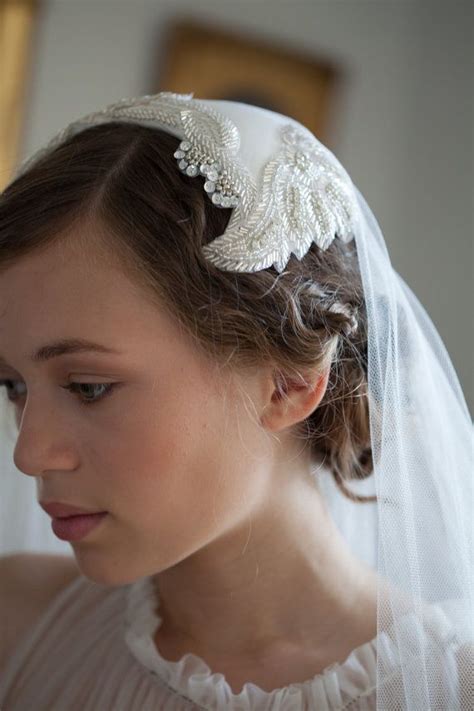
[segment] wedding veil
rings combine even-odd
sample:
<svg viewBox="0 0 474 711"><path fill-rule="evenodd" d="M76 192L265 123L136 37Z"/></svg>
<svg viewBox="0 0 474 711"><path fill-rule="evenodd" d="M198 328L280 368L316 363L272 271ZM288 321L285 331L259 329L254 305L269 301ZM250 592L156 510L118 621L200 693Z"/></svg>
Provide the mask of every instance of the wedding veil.
<svg viewBox="0 0 474 711"><path fill-rule="evenodd" d="M344 502L344 509L337 509L338 490L333 489L335 515L343 510L338 521L353 548L372 559L380 577L377 619L377 709L421 711L432 709L451 711L474 708L474 690L472 686L474 637L473 582L473 540L472 423L460 385L448 353L436 329L419 300L392 265L379 224L359 190L353 187L360 218L354 231L368 321L367 372L371 406L370 425L374 470L371 480L377 503ZM20 532L21 510L27 512L23 534L26 547L33 543L38 531L44 531L44 514L34 501L34 492L24 487L20 497L15 493L11 460L12 441L5 435L7 398L1 398L3 435L1 454L2 480L1 540L12 525ZM228 102L212 102L215 108L225 113ZM145 122L154 125L149 114Z"/></svg>

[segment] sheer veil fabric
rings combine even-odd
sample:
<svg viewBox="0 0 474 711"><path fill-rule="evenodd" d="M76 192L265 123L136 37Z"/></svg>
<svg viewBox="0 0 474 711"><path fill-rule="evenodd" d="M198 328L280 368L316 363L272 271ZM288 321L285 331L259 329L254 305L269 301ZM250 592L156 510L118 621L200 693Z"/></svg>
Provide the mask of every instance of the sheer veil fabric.
<svg viewBox="0 0 474 711"><path fill-rule="evenodd" d="M454 367L436 328L418 298L393 267L380 226L360 191L350 182L357 217L354 230L368 321L367 369L370 403L370 430L374 464L371 485L378 502L366 504L349 502L340 507L337 500L342 494L331 488L333 511L348 540L357 537L352 546L378 570L380 582L377 617L377 631L391 636L390 661L384 653L386 644L377 648L377 709L385 711L440 709L452 711L474 709L474 690L471 682L474 668L473 549L473 491L472 422ZM234 102L211 101L212 107L234 122L242 138L255 111L263 128L272 113L252 106L241 123ZM453 631L447 642L435 649L427 643L432 619L427 607L436 606ZM8 487L3 490L1 538L16 519L18 498ZM44 513L25 499L29 521L23 532L25 544L33 543L34 529L44 530ZM2 470L11 473L11 432L7 435L7 399L2 397ZM147 114L146 125L166 126L160 118L155 120ZM249 166L259 190L259 166ZM186 135L168 125L168 130L182 138ZM394 649L397 660L397 675L393 673ZM255 130L250 140L259 140ZM24 487L22 498L30 494Z"/></svg>

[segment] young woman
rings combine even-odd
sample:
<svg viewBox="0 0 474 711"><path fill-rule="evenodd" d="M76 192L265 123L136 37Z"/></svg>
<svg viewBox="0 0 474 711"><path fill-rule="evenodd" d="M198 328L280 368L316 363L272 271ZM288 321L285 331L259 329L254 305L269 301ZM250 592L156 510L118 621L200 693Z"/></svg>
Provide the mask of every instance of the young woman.
<svg viewBox="0 0 474 711"><path fill-rule="evenodd" d="M16 426L13 460L18 472L35 477L39 504L51 515L54 534L71 543L78 571L56 576L34 621L9 638L0 685L1 709L144 711L150 709L467 709L474 699L468 683L473 657L469 578L470 417L448 354L420 303L392 267L375 217L335 156L305 128L289 117L237 102L196 100L190 96L163 93L122 101L74 122L23 165L0 199L0 375ZM28 567L18 577L18 559L9 569L8 615L22 617L19 597L28 605Z"/></svg>

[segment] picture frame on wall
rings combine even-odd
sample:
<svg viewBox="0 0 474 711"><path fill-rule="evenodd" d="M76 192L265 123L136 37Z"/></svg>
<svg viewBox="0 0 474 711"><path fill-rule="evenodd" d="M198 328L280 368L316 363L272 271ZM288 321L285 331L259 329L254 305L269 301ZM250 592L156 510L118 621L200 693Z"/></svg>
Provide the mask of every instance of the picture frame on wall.
<svg viewBox="0 0 474 711"><path fill-rule="evenodd" d="M241 36L233 31L183 20L169 26L167 40L159 64L161 68L157 81L157 91L170 91L178 93L192 93L197 98L242 101L291 116L306 126L324 143L331 145L330 120L343 72L335 62L321 56L311 56L298 51L273 45L265 39L260 39L247 35Z"/></svg>
<svg viewBox="0 0 474 711"><path fill-rule="evenodd" d="M24 121L24 109L32 47L33 35L39 11L39 0L0 0L0 190L4 189L11 179L14 168L18 160L19 148Z"/></svg>

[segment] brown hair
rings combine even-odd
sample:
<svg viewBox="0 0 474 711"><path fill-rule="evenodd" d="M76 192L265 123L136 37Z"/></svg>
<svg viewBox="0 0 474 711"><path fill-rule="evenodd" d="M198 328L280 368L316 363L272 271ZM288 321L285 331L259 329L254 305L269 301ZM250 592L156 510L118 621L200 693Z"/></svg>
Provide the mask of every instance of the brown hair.
<svg viewBox="0 0 474 711"><path fill-rule="evenodd" d="M84 129L41 158L8 186L0 197L0 269L4 269L26 254L49 245L63 230L80 220L96 218L105 226L124 267L156 296L203 349L217 360L239 366L275 365L281 396L285 397L284 382L331 366L325 395L313 413L295 427L295 434L309 444L314 460L321 459L329 467L340 490L353 501L374 501L376 497L357 496L344 485L344 481L367 478L374 468L370 443L366 319L355 241L346 244L336 238L325 251L313 244L301 261L293 255L281 275L272 267L251 274L221 271L206 260L200 248L224 232L232 211L214 206L204 192L201 178L190 178L178 170L173 154L180 140L156 128L117 121Z"/></svg>

